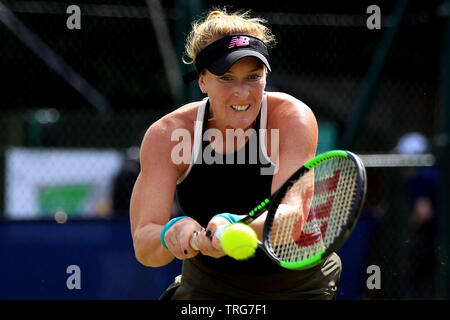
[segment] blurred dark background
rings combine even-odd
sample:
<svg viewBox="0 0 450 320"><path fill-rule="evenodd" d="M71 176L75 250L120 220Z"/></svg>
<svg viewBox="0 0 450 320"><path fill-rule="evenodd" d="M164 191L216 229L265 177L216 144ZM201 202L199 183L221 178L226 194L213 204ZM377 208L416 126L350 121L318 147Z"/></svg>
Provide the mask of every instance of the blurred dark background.
<svg viewBox="0 0 450 320"><path fill-rule="evenodd" d="M449 49L450 1L290 1L266 2L241 0L238 5L224 1L196 0L145 1L107 0L79 1L0 1L0 181L0 299L156 299L181 268L179 260L164 268L144 268L135 259L129 230L128 209L131 190L139 170L139 146L146 129L160 117L188 102L203 98L195 83L185 86L180 76L194 68L181 63L185 38L192 22L213 6L252 10L252 14L266 19L279 43L270 51L272 72L269 77L267 90L288 92L309 105L319 120L319 152L337 148L346 148L358 154L390 154L433 155L434 162L391 166L383 163L368 167L369 191L362 218L341 253L344 269L337 299L444 299L449 297L448 256L449 237L446 196L448 192L448 137L450 110ZM66 266L79 264L85 285L79 291L66 289ZM381 289L369 290L366 285L369 265L378 265L381 271ZM381 11L381 28L370 30L366 25L368 5L377 5ZM81 9L81 29L69 29L66 23L71 14L65 10L74 3ZM179 214L175 200L173 215Z"/></svg>

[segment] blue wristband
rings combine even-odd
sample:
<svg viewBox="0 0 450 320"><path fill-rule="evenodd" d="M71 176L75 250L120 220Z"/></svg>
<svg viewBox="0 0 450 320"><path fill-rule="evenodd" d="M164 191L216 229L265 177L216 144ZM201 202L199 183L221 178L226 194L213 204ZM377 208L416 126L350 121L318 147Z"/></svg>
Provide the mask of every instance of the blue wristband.
<svg viewBox="0 0 450 320"><path fill-rule="evenodd" d="M242 219L237 215L229 213L222 213L220 214L215 215L215 217L220 216L218 217L222 217L226 219L231 223L234 223L239 221Z"/></svg>
<svg viewBox="0 0 450 320"><path fill-rule="evenodd" d="M168 249L168 248L165 242L164 237L167 230L175 223L180 220L184 218L191 218L187 216L180 216L172 219L165 225L161 231L160 235L160 239L162 244L164 248Z"/></svg>

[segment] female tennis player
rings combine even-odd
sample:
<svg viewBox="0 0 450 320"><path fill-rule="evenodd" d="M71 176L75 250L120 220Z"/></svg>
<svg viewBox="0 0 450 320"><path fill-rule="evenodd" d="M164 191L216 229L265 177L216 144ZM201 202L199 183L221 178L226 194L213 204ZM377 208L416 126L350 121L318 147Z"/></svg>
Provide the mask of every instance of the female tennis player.
<svg viewBox="0 0 450 320"><path fill-rule="evenodd" d="M186 42L186 55L195 66L195 72L188 75L185 80L197 80L200 90L206 95L205 99L187 104L168 114L150 126L143 139L141 147L141 171L134 186L130 208L131 229L136 257L145 266L164 266L176 258L184 260L182 273L162 295L160 299L335 299L341 268L340 258L334 253L314 268L302 271L292 271L279 267L258 249L254 257L243 261L235 260L225 255L217 238L212 236L218 227L235 221L257 202L277 190L294 171L315 155L318 136L318 128L314 114L308 106L288 94L264 91L270 69L268 49L275 43L275 37L260 18L251 18L247 12L229 13L225 10L211 10L204 19L195 22ZM171 210L175 192L183 213L182 217L171 219ZM264 215L251 223L261 241ZM190 239L195 232L197 251L190 246Z"/></svg>

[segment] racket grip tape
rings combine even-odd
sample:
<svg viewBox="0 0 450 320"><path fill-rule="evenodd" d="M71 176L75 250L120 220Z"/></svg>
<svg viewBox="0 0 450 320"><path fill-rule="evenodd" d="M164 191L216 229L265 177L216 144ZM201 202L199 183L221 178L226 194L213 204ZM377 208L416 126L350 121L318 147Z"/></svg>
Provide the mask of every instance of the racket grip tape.
<svg viewBox="0 0 450 320"><path fill-rule="evenodd" d="M198 234L198 233L196 230L191 237L190 240L190 245L192 249L197 250L198 250L198 248L195 243L195 240Z"/></svg>

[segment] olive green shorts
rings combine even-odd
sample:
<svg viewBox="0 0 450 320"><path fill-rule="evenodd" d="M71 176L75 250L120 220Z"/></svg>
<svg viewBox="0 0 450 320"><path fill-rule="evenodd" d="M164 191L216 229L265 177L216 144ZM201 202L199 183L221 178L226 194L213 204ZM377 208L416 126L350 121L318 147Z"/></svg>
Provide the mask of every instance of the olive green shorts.
<svg viewBox="0 0 450 320"><path fill-rule="evenodd" d="M299 271L295 271L284 269L272 274L258 275L241 275L220 273L210 269L192 259L184 260L182 272L160 297L161 300L224 300L228 299L251 300L296 300L313 299L328 300L335 299L342 267L340 258L337 254L333 253L322 263L310 269Z"/></svg>

